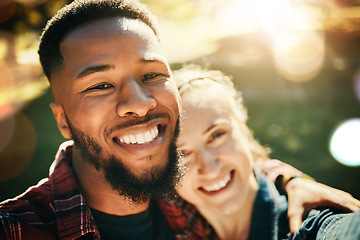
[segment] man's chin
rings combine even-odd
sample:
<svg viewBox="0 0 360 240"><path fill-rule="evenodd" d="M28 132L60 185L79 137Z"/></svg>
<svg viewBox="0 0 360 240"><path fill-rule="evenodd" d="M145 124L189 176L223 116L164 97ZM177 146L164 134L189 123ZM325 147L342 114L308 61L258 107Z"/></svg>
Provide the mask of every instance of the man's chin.
<svg viewBox="0 0 360 240"><path fill-rule="evenodd" d="M131 172L131 175L140 183L146 184L149 183L159 180L159 179L163 174L165 171L166 166L161 168L159 167L154 167L149 170L150 169L135 171L137 172Z"/></svg>
<svg viewBox="0 0 360 240"><path fill-rule="evenodd" d="M174 170L172 169L168 169L168 166L166 166L161 168L155 167L142 173L133 173L125 166L121 162L114 158L107 161L103 168L105 178L107 182L111 185L112 189L118 192L121 196L132 200L132 202L136 202L141 203L147 201L152 198L163 197L173 186L173 185L167 176Z"/></svg>
<svg viewBox="0 0 360 240"><path fill-rule="evenodd" d="M135 179L136 178L139 182L154 181L160 178L166 171L169 164L169 159L163 159L161 160L155 159L151 157L147 157L146 159L138 159L133 161L132 165L128 166L128 165L122 162L120 162L121 168L123 169L127 169L128 174L132 175ZM159 164L154 164L156 162ZM120 166L117 167L120 168Z"/></svg>

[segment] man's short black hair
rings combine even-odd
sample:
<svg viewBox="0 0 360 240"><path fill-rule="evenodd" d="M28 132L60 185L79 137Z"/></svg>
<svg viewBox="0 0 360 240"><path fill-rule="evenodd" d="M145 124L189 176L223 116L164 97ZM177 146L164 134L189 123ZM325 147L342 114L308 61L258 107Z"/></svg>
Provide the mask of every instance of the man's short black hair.
<svg viewBox="0 0 360 240"><path fill-rule="evenodd" d="M94 20L118 16L133 19L139 19L150 27L154 32L156 36L158 36L158 32L155 18L148 9L146 5L142 4L136 0L76 0L65 6L54 16L47 22L40 39L39 49L38 52L43 70L50 82L51 75L63 67L63 57L60 52L60 44L67 35L73 30L83 24Z"/></svg>

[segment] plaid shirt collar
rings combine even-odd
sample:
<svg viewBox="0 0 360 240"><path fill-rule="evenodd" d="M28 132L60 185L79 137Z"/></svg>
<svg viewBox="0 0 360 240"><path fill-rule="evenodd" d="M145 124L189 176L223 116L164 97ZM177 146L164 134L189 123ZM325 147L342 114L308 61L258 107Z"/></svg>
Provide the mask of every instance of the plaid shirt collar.
<svg viewBox="0 0 360 240"><path fill-rule="evenodd" d="M53 163L50 168L49 184L54 194L54 209L56 213L59 238L75 239L87 234L93 235L90 239L100 239L100 235L91 216L90 210L86 205L86 201L81 194L80 189L71 168L73 143L71 140L61 145ZM176 239L181 240L189 239L190 240L204 239L210 232L205 220L199 213L194 206L179 198L175 200L168 202L161 200L157 201L170 227L174 232Z"/></svg>
<svg viewBox="0 0 360 240"><path fill-rule="evenodd" d="M196 208L191 204L184 200L178 197L174 200L168 201L162 200L158 201L158 203L163 212L166 219L169 224L175 235L176 239L181 240L192 240L209 239L213 239L215 233L207 222L200 214Z"/></svg>
<svg viewBox="0 0 360 240"><path fill-rule="evenodd" d="M73 142L69 141L61 145L53 163L50 169L49 180L50 186L54 195L54 208L57 218L57 223L59 238L75 239L86 234L93 234L92 239L101 239L98 231L91 216L90 209L86 206L86 202L80 191L80 189L74 175L71 167L72 157L72 148Z"/></svg>

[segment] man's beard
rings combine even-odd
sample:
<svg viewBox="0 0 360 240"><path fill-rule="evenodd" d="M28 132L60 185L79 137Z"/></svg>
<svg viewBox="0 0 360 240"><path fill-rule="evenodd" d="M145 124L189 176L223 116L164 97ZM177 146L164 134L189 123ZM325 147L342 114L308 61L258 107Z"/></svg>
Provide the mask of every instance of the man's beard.
<svg viewBox="0 0 360 240"><path fill-rule="evenodd" d="M121 159L119 159L114 156L107 158L102 157L103 150L96 140L87 135L83 132L74 128L68 120L67 120L76 148L80 150L82 157L95 167L99 171L103 170L105 179L111 186L113 190L117 191L119 195L131 200L135 203L141 203L151 199L170 198L175 195L175 188L180 181L182 173L179 163L179 154L176 148L176 140L179 134L180 128L180 117L176 124L174 136L168 149L168 160L167 165L163 168L153 168L146 172L140 176L137 176L130 171L123 163Z"/></svg>

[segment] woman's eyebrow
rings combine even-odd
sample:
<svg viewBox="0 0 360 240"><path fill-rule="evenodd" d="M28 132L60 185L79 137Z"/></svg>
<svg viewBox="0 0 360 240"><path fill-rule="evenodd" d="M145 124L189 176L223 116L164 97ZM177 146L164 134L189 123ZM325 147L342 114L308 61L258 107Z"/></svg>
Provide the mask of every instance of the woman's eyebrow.
<svg viewBox="0 0 360 240"><path fill-rule="evenodd" d="M203 130L203 134L204 134L208 132L214 128L214 126L215 128L217 124L215 123L211 124L204 132Z"/></svg>
<svg viewBox="0 0 360 240"><path fill-rule="evenodd" d="M76 78L82 78L89 75L94 73L107 71L115 68L115 66L111 65L99 65L95 66L91 66L86 68L79 73Z"/></svg>
<svg viewBox="0 0 360 240"><path fill-rule="evenodd" d="M214 121L207 129L203 131L203 134L205 134L210 131L214 128L221 124L225 124L230 122L229 121L225 119L218 119Z"/></svg>

